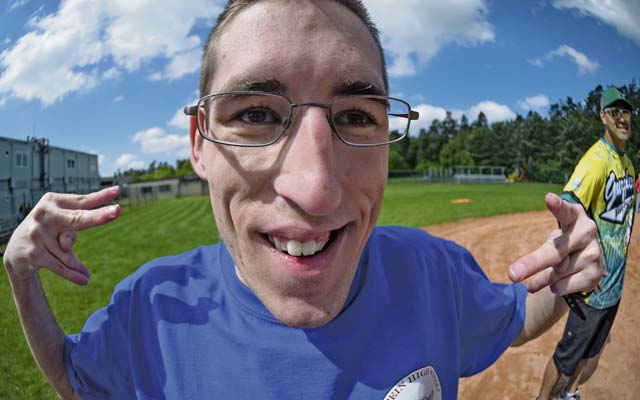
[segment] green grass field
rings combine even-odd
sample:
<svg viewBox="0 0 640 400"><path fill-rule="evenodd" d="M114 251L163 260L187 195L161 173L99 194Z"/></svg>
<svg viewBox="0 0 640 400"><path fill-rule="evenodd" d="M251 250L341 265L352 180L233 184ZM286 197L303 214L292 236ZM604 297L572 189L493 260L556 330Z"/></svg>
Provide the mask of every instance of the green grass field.
<svg viewBox="0 0 640 400"><path fill-rule="evenodd" d="M218 242L218 234L215 228L208 197L193 197L180 199L164 200L131 209L125 209L119 219L107 226L80 233L75 249L78 256L89 268L92 273L91 283L85 287L77 287L44 270L40 275L51 306L63 330L70 333L79 331L83 323L92 311L106 304L116 283L132 272L144 262L159 256L179 253L199 245ZM382 225L403 225L419 227L473 217L479 217L545 208L543 197L546 192L559 192L562 188L557 185L527 184L497 185L416 184L390 183L387 187L382 211L378 222ZM39 372L31 356L20 328L6 275L2 273L0 279L0 375L6 377L0 381L0 399L56 399L55 395ZM470 198L472 203L452 204L451 199Z"/></svg>

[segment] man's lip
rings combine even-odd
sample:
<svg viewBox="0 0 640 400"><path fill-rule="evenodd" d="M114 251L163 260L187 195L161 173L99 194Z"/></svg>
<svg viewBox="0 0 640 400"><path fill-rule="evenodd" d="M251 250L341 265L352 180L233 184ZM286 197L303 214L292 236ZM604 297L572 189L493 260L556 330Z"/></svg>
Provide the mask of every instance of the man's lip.
<svg viewBox="0 0 640 400"><path fill-rule="evenodd" d="M266 237L271 236L279 238L283 238L289 240L294 240L304 242L332 235L333 233L341 230L349 224L343 224L341 225L337 225L317 227L309 228L311 227L289 226L281 226L276 228L272 228L259 232Z"/></svg>
<svg viewBox="0 0 640 400"><path fill-rule="evenodd" d="M274 245L268 239L267 235L263 234L262 236L264 244L270 248L270 250L283 260L295 264L299 267L303 267L303 269L312 269L325 268L327 263L335 256L338 247L340 247L345 236L345 233L349 224L346 224L337 229L330 230L329 241L323 250L311 256L294 256L276 249ZM293 237L291 238L295 240L299 240Z"/></svg>

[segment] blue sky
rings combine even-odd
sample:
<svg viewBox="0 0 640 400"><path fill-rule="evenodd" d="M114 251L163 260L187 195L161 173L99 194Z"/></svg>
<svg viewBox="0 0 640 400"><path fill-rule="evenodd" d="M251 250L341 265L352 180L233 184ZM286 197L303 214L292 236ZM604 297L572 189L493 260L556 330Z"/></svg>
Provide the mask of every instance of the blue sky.
<svg viewBox="0 0 640 400"><path fill-rule="evenodd" d="M119 169L146 167L153 160L170 162L188 157L187 120L180 114L183 106L196 102L201 47L224 2L216 0L152 0L146 1L118 0L104 1L70 0L58 1L8 0L0 3L0 136L22 139L33 135L47 137L52 145L99 154L100 172L104 177ZM364 0L381 31L390 73L390 94L407 99L422 114L416 129L429 126L433 118L443 118L448 109L457 117L463 114L473 121L481 109L492 122L511 119L532 109L547 116L548 105L568 96L580 101L597 85L625 85L640 77L640 0L588 0L502 1L468 0L442 1L408 0Z"/></svg>

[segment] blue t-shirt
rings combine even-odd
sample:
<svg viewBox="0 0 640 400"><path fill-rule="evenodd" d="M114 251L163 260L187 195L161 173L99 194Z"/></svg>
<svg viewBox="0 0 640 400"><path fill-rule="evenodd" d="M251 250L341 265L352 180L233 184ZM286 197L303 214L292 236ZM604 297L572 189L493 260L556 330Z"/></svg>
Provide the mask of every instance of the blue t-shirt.
<svg viewBox="0 0 640 400"><path fill-rule="evenodd" d="M524 286L491 283L469 253L455 243L434 237L421 230L398 227L379 227L374 230L363 253L345 307L334 320L319 328L299 329L288 327L277 321L250 290L237 279L232 259L223 244L201 247L177 256L160 258L148 263L117 285L109 305L91 315L80 334L66 336L64 361L71 384L82 398L145 399L373 399L396 400L426 398L456 399L459 377L472 375L491 365L509 345L521 329L524 321L526 290Z"/></svg>

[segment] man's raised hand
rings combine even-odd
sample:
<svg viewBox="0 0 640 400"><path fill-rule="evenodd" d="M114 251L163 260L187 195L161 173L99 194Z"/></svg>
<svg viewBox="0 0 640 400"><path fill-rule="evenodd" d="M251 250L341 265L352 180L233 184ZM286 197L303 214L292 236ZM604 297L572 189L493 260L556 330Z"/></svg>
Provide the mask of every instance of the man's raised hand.
<svg viewBox="0 0 640 400"><path fill-rule="evenodd" d="M3 261L6 269L12 277L23 280L32 278L40 268L45 268L70 281L80 285L87 285L89 278L89 272L83 263L79 261L73 252L73 248L76 238L76 232L82 230L105 224L114 220L120 215L120 205L111 205L95 208L112 200L120 194L119 186L115 186L85 195L49 193L44 195L25 219L14 231L5 250Z"/></svg>
<svg viewBox="0 0 640 400"><path fill-rule="evenodd" d="M547 286L557 295L563 295L583 291L588 292L596 288L603 274L603 262L597 236L597 230L595 224L587 215L581 205L569 203L560 199L557 195L549 193L545 197L546 206L560 224L561 228L553 231L542 246L514 262L509 269L509 276L512 281L519 282L528 279L527 283L528 290L533 293Z"/></svg>

